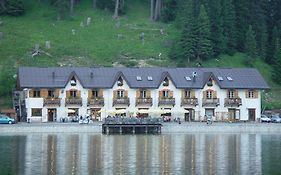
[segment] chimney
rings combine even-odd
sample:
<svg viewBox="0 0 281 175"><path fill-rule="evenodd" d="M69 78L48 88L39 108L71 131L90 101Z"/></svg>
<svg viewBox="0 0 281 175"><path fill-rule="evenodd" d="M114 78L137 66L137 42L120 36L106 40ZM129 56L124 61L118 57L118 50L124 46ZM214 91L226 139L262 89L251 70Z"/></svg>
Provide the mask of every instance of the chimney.
<svg viewBox="0 0 281 175"><path fill-rule="evenodd" d="M193 72L192 73L193 80L195 83L196 80L197 72L195 71Z"/></svg>
<svg viewBox="0 0 281 175"><path fill-rule="evenodd" d="M52 75L53 80L55 77L55 72L53 70Z"/></svg>
<svg viewBox="0 0 281 175"><path fill-rule="evenodd" d="M93 78L94 75L92 71L90 74L91 79L92 78Z"/></svg>

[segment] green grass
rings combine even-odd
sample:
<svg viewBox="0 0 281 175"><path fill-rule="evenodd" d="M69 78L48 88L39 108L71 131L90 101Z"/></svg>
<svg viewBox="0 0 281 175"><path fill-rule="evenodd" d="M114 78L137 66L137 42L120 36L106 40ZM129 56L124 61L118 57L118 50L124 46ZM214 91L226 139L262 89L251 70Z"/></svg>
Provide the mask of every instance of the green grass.
<svg viewBox="0 0 281 175"><path fill-rule="evenodd" d="M163 66L190 65L185 62L177 62L168 58L169 47L167 45L181 33L174 24L166 24L158 22L151 22L149 19L149 2L145 3L141 0L135 0L129 3L126 15L119 17L120 26L117 28L117 21L112 19L112 12L101 10L93 10L91 7L91 1L80 1L81 3L75 7L75 13L72 17L68 17L64 20L60 21L56 21L56 12L54 8L48 5L31 0L25 0L28 2L26 15L18 17L1 16L0 21L4 22L0 29L4 36L0 41L0 72L9 69L7 72L16 72L19 66L59 66L60 64L78 66L112 66L116 61L128 66L134 66L140 59L145 60L148 64L156 66ZM277 90L264 95L270 99L266 104L269 106L281 106L278 99L277 99L280 87L271 80L271 74L272 68L260 59L257 59L253 65L259 70L269 84ZM232 56L222 55L216 59L208 60L202 64L206 67L245 67L245 55L241 53L237 53ZM40 48L52 55L51 57L43 54L32 58L31 53L36 43L40 44ZM0 106L11 106L9 93L6 97L1 97ZM92 21L91 26L80 27L81 22L86 23L87 17L91 17ZM45 41L51 41L51 49L45 49ZM143 31L145 40L143 44L139 37ZM72 34L72 29L75 29L75 35ZM164 32L164 34L159 33L161 28ZM118 35L121 36L118 40ZM161 57L158 56L161 52Z"/></svg>
<svg viewBox="0 0 281 175"><path fill-rule="evenodd" d="M116 27L117 21L112 19L112 13L104 11L91 9L91 5L85 2L75 8L75 15L62 21L56 21L56 14L54 9L43 4L37 4L23 16L15 18L13 17L2 17L4 24L1 28L4 34L4 38L0 43L1 60L8 58L18 62L21 65L29 65L40 66L49 65L53 66L58 65L58 62L63 62L67 64L82 65L96 65L111 66L113 61L119 58L123 55L128 55L132 58L138 59L155 58L162 52L162 59L167 59L168 49L163 46L164 41L174 37L172 34L177 33L177 29L171 25L156 23L149 21L149 14L144 5L140 4L140 1L134 1L134 3L128 7L128 15L120 17L120 28ZM39 43L43 50L51 54L51 58L45 55L43 55L33 58L31 56L31 51L36 43ZM92 23L90 26L80 27L81 22L86 22L87 17L92 17ZM51 49L48 50L44 48L45 41L51 41ZM145 35L145 40L144 45L138 37L143 31ZM161 35L159 30L154 29L163 29L166 35ZM74 29L76 34L72 36L72 29ZM73 63L67 59L75 60ZM118 35L123 35L119 40Z"/></svg>

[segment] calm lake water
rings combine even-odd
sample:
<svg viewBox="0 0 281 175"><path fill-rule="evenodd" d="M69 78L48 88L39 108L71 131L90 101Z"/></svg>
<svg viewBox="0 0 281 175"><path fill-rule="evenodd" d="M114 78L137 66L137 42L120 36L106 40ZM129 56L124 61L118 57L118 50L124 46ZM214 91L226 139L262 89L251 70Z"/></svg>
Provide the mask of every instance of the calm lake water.
<svg viewBox="0 0 281 175"><path fill-rule="evenodd" d="M0 174L39 175L39 174L48 175L63 174L67 175L76 174L139 174L143 175L160 174L200 174L204 175L209 174L219 174L223 175L230 174L281 174L281 134L276 135L264 134L186 134L154 135L112 135L90 134L79 134L75 135L67 134L33 134L29 135L12 135L0 136Z"/></svg>

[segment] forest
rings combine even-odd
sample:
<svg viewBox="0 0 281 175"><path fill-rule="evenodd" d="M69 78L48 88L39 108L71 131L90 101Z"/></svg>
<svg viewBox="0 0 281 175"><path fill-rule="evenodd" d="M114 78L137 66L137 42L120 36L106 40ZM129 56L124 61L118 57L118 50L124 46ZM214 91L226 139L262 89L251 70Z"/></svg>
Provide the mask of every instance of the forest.
<svg viewBox="0 0 281 175"><path fill-rule="evenodd" d="M167 66L187 67L196 66L253 67L257 68L272 87L272 91L264 93L264 102L267 108L281 107L281 103L272 97L279 97L281 80L281 0L275 0L135 0L8 0L0 0L0 71L0 98L8 99L15 83L15 74L18 66L62 66L66 65L77 66L115 66L116 62L124 66ZM51 43L52 47L43 48L45 41ZM5 105L11 104L1 102ZM140 62L146 63L141 65Z"/></svg>

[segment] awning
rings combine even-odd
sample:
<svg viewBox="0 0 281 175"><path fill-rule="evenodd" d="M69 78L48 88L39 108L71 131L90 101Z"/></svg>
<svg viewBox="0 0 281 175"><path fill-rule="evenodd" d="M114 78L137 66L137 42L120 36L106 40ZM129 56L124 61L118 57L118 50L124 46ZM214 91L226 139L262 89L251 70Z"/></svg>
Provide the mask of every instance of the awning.
<svg viewBox="0 0 281 175"><path fill-rule="evenodd" d="M126 109L118 109L120 110L115 110L115 113L118 114L126 113L127 112Z"/></svg>
<svg viewBox="0 0 281 175"><path fill-rule="evenodd" d="M137 111L139 112L138 113L142 114L151 112L147 109L141 109Z"/></svg>
<svg viewBox="0 0 281 175"><path fill-rule="evenodd" d="M174 109L170 112L174 113L179 114L189 113L189 111L185 109L178 109L176 110Z"/></svg>
<svg viewBox="0 0 281 175"><path fill-rule="evenodd" d="M68 112L69 113L73 113L77 112L73 109L68 109L67 113Z"/></svg>

